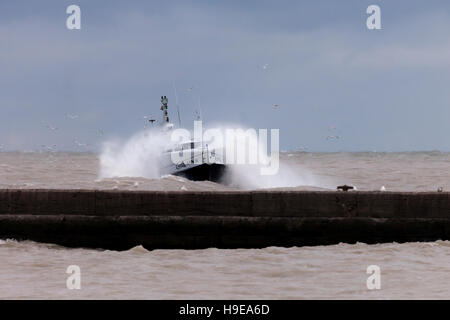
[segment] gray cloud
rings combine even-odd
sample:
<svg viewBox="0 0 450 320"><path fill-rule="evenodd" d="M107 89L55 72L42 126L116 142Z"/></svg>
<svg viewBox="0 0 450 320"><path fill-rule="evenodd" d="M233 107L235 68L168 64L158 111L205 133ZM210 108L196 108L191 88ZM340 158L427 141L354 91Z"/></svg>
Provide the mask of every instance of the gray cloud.
<svg viewBox="0 0 450 320"><path fill-rule="evenodd" d="M159 95L166 94L174 104L172 82L176 82L184 122L191 121L200 97L205 120L211 122L235 122L258 128L280 128L281 147L285 149L306 146L311 150L450 150L449 99L445 85L449 79L449 11L432 9L420 13L414 10L409 16L394 16L392 12L404 12L402 6L382 8L383 31L368 31L365 27L365 9L363 4L352 8L333 5L335 12L323 11L311 4L302 10L303 20L295 20L290 6L274 9L269 3L261 2L256 10L234 4L166 4L164 10L156 11L146 5L135 7L115 2L108 9L82 3L82 31L65 30L65 7L60 16L54 8L41 20L40 13L23 15L19 10L10 9L15 19L1 22L0 79L1 93L0 143L9 149L30 149L45 144L57 144L59 148L77 150L74 140L89 142L95 150L105 137L96 135L99 129L105 130L105 136L128 136L143 127L142 115L158 115ZM329 126L336 126L342 136L341 141L327 141ZM80 114L79 120L66 119L66 113ZM49 132L44 123L59 127L58 132ZM308 9L315 14L309 17L304 10ZM266 71L260 67L265 64L270 65ZM280 105L279 110L272 109L275 103ZM186 90L194 85L192 93Z"/></svg>

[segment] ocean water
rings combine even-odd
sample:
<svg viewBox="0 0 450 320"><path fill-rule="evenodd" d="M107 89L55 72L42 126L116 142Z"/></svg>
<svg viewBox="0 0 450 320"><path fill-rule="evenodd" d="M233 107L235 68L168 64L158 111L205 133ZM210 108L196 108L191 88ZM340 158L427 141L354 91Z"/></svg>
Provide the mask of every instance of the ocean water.
<svg viewBox="0 0 450 320"><path fill-rule="evenodd" d="M1 239L0 244L0 299L246 299L450 299L450 241L439 241L426 243L344 244L310 247L219 250L214 248L203 250L159 250L149 251L139 246L123 252L77 248L71 249L49 244ZM229 187L209 182L194 182L172 176L157 179L143 171L136 177L100 177L101 166L100 155L89 153L4 153L0 154L0 188L126 189L131 190L213 190L217 191L264 188L272 189L329 190L340 184L354 184L358 190L379 190L382 185L389 191L434 191L441 187L446 191L450 190L450 153L432 152L386 153L282 153L280 176L269 179L248 175ZM70 290L66 288L67 268L71 265L78 265L81 271L81 290ZM366 283L368 276L366 268L372 264L380 267L381 286L379 290L368 290Z"/></svg>
<svg viewBox="0 0 450 320"><path fill-rule="evenodd" d="M189 251L185 250L162 250L148 251L140 246L123 252L82 249L68 249L53 245L29 242L1 241L0 246L0 299L240 299L450 299L450 241L439 241L430 243L382 244L373 245L359 244L343 244L328 246L292 248L238 249L228 250L210 249ZM79 265L81 273L81 290L70 290L65 286L68 276L66 272L68 265ZM366 272L369 265L378 265L380 269L380 290L367 290L366 280L369 276Z"/></svg>
<svg viewBox="0 0 450 320"><path fill-rule="evenodd" d="M0 189L10 188L25 189L48 188L83 189L168 190L174 191L185 190L206 190L219 191L262 188L269 189L280 188L284 189L333 190L339 185L346 184L356 186L357 190L378 190L383 186L389 191L435 191L441 186L445 191L450 191L450 153L434 152L381 153L372 152L352 153L327 153L285 152L280 155L280 170L277 176L260 176L257 170L237 170L236 173L244 175L241 180L229 186L208 182L194 182L176 176L154 177L154 170L139 166L132 170L128 168L136 166L136 160L122 161L123 174L118 170L118 176L101 177L102 166L99 155L92 153L38 153L0 152ZM125 176L132 171L135 176Z"/></svg>

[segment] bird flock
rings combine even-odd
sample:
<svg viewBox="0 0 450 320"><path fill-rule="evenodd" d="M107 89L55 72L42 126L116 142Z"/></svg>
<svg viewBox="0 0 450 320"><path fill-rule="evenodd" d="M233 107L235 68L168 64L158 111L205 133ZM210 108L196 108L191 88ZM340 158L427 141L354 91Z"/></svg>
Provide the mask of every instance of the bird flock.
<svg viewBox="0 0 450 320"><path fill-rule="evenodd" d="M325 137L325 140L330 142L342 140L342 136L337 134L338 128L337 130L336 126L331 126L328 133ZM267 63L263 64L256 67L263 72L269 72L271 69L270 65ZM273 103L271 107L275 110L280 110L280 104L278 103ZM306 147L300 147L295 151L302 152L306 152L308 148Z"/></svg>
<svg viewBox="0 0 450 320"><path fill-rule="evenodd" d="M200 104L200 99L198 96L198 103L194 98L194 92L198 91L197 86L192 85L185 89L185 92L191 95L194 102L194 107L196 107L195 114L195 120L201 120L202 114ZM342 140L342 136L338 134L335 126L332 126L329 133L325 136L325 140L330 142ZM143 128L146 129L159 121L149 115L145 115L141 118L144 122ZM92 145L81 141L77 138L72 139L73 143L78 149L85 150ZM258 70L268 74L272 72L272 66L268 63L263 63L257 66ZM49 123L44 123L45 128L51 132L56 133L60 131L59 127ZM50 152L56 150L56 145L52 144L42 144L40 149ZM73 113L66 113L65 117L70 120L75 120L80 119L80 115ZM276 102L271 104L272 109L277 111L281 110L281 106L279 102ZM100 137L104 137L104 131L101 129L96 129L96 136ZM297 151L305 152L309 149L306 147L299 147ZM174 82L174 87L176 100L178 100L176 92L175 84ZM2 150L4 146L0 145L0 150ZM176 102L177 106L178 109L178 102Z"/></svg>
<svg viewBox="0 0 450 320"><path fill-rule="evenodd" d="M38 151L45 152L56 152L57 150L57 145L55 144L41 144L40 146L40 150ZM89 143L85 143L81 142L76 138L74 139L73 140L73 144L81 151L87 151L87 149L90 145ZM44 128L45 128L49 131L55 134L60 131L59 127L56 126L50 123L47 123L43 122L42 124ZM69 113L65 115L65 117L70 120L75 120L80 119L80 116L76 114ZM97 136L102 136L104 135L104 131L102 129L98 129L96 133L97 133Z"/></svg>
<svg viewBox="0 0 450 320"><path fill-rule="evenodd" d="M337 127L333 126L328 130L330 130L329 134L325 136L325 141L337 141L342 139L342 137L336 133ZM144 129L145 129L159 121L149 115L145 115L141 117L144 121ZM80 141L77 137L71 140L78 149L85 150L92 145L88 143ZM57 150L57 144L40 144L41 151L53 152ZM272 66L268 63L264 63L256 66L260 71L265 73L267 72L271 72ZM49 123L43 123L44 127L51 132L56 133L62 130L58 127L53 124ZM195 111L195 119L200 121L201 117L200 98L198 98L198 107ZM73 113L66 113L65 117L70 120L76 120L80 119L80 115ZM194 100L193 92L197 90L196 86L193 85L184 90L184 91L192 95ZM103 129L96 129L96 136L103 137L105 133ZM280 103L272 103L272 108L275 110L280 110ZM306 147L299 147L297 151L305 152L309 149ZM0 151L4 149L4 145L0 145ZM176 94L176 89L174 84L175 96ZM193 105L197 104L196 100ZM175 100L178 100L177 96ZM178 102L177 105L178 108Z"/></svg>

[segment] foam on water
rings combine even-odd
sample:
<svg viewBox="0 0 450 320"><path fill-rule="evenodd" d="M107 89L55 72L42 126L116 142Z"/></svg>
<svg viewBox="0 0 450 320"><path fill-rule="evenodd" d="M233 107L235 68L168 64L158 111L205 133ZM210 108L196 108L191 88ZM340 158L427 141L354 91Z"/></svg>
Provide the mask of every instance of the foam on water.
<svg viewBox="0 0 450 320"><path fill-rule="evenodd" d="M320 187L317 183L312 173L303 168L297 168L296 170L287 163L280 161L280 167L278 173L274 175L261 175L260 173L261 165L237 165L231 166L227 180L230 184L241 189L254 189L263 188L267 189L274 188L288 188L305 186Z"/></svg>

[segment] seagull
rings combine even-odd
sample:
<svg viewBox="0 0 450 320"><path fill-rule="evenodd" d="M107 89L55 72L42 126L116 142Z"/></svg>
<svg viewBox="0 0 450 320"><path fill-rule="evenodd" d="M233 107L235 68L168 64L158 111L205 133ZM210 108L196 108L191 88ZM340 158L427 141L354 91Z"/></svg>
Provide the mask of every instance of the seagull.
<svg viewBox="0 0 450 320"><path fill-rule="evenodd" d="M259 64L257 67L262 69L263 70L267 70L269 68L269 64L265 64L261 66Z"/></svg>
<svg viewBox="0 0 450 320"><path fill-rule="evenodd" d="M275 109L279 107L279 105L277 104L273 104L273 106Z"/></svg>
<svg viewBox="0 0 450 320"><path fill-rule="evenodd" d="M330 135L326 137L326 140L334 139L338 139L341 137L338 136Z"/></svg>
<svg viewBox="0 0 450 320"><path fill-rule="evenodd" d="M437 190L437 192L443 192L443 187L439 187ZM0 149L1 149L1 148L0 147Z"/></svg>
<svg viewBox="0 0 450 320"><path fill-rule="evenodd" d="M194 86L193 86L189 88L188 87L187 91L190 92L194 89Z"/></svg>
<svg viewBox="0 0 450 320"><path fill-rule="evenodd" d="M66 116L70 119L73 119L71 120L76 119L80 116L72 114L67 114Z"/></svg>
<svg viewBox="0 0 450 320"><path fill-rule="evenodd" d="M88 144L78 142L80 141L75 140L74 143L79 147L87 147L90 145Z"/></svg>
<svg viewBox="0 0 450 320"><path fill-rule="evenodd" d="M46 128L49 128L47 129L54 131L59 129L56 127L54 127L49 124L48 125L47 123Z"/></svg>
<svg viewBox="0 0 450 320"><path fill-rule="evenodd" d="M380 191L383 191L381 192L385 191L386 191L386 190L385 186L381 186Z"/></svg>
<svg viewBox="0 0 450 320"><path fill-rule="evenodd" d="M47 149L48 151L52 151L56 146L57 145L49 146L45 145L41 145L41 146L43 149Z"/></svg>

